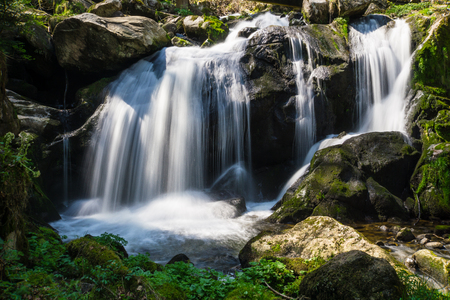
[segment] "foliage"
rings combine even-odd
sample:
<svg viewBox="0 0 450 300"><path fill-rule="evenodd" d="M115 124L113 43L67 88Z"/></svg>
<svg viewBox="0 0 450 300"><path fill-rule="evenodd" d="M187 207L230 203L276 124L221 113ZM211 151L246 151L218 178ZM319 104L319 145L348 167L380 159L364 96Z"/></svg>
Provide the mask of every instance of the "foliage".
<svg viewBox="0 0 450 300"><path fill-rule="evenodd" d="M0 138L0 237L5 238L12 232L15 232L17 240L15 243L22 250L26 250L27 244L24 237L25 231L25 217L24 213L28 203L28 193L33 183L33 178L40 176L40 172L35 170L31 161L27 156L32 138L33 137L23 131L15 142L13 133L8 133L3 137Z"/></svg>
<svg viewBox="0 0 450 300"><path fill-rule="evenodd" d="M431 2L411 3L406 4L396 5L391 2L389 8L384 12L388 15L398 17L402 17L410 14L414 11L420 11L428 8L431 6Z"/></svg>
<svg viewBox="0 0 450 300"><path fill-rule="evenodd" d="M106 232L98 236L93 238L100 244L106 246L115 251L118 251L118 245L126 246L128 243L125 239L120 237L120 236L112 234Z"/></svg>
<svg viewBox="0 0 450 300"><path fill-rule="evenodd" d="M398 275L400 279L405 286L406 287L405 291L405 295L400 300L417 300L421 299L434 300L439 300L450 299L450 296L442 294L437 290L429 288L425 280L416 276L417 275L409 275L406 271L401 270Z"/></svg>
<svg viewBox="0 0 450 300"><path fill-rule="evenodd" d="M209 24L206 30L207 30L208 35L208 39L212 39L213 41L217 41L226 36L225 28L226 30L229 27L216 17L214 16L209 16L203 15L204 22L208 22Z"/></svg>
<svg viewBox="0 0 450 300"><path fill-rule="evenodd" d="M426 189L429 184L432 184L436 188L442 191L443 199L443 203L440 203L444 206L450 206L450 162L448 158L444 156L440 156L436 160L432 160L429 164L423 166L423 170L422 179L417 189L417 193L419 194Z"/></svg>
<svg viewBox="0 0 450 300"><path fill-rule="evenodd" d="M180 15L183 16L193 15L193 11L192 13L189 9L183 8L175 8L175 12Z"/></svg>

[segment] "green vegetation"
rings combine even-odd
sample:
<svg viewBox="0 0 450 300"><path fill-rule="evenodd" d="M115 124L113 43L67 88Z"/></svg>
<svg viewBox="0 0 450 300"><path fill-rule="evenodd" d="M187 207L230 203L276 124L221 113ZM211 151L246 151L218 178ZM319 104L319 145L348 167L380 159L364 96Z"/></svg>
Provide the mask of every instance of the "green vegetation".
<svg viewBox="0 0 450 300"><path fill-rule="evenodd" d="M411 3L406 4L396 5L391 2L390 3L389 8L386 10L385 14L386 14L393 17L402 17L410 14L414 11L421 11L426 9L430 7L431 6L431 2Z"/></svg>
<svg viewBox="0 0 450 300"><path fill-rule="evenodd" d="M14 134L8 133L3 137L0 138L0 238L4 239L13 232L14 234L14 243L17 248L27 250L27 241L24 236L26 227L25 210L28 204L29 192L33 185L33 178L40 176L40 172L35 170L30 159L27 156L32 137L28 134L22 132L16 140Z"/></svg>
<svg viewBox="0 0 450 300"><path fill-rule="evenodd" d="M435 188L439 190L442 197L438 197L439 205L446 208L450 211L450 158L442 156L421 167L423 171L422 175L422 179L417 189L417 194L419 194L431 185Z"/></svg>
<svg viewBox="0 0 450 300"><path fill-rule="evenodd" d="M214 41L217 41L225 38L228 32L228 26L216 17L214 16L209 16L203 15L204 22L208 22L209 24L207 28L208 38Z"/></svg>
<svg viewBox="0 0 450 300"><path fill-rule="evenodd" d="M71 243L86 239L93 242L86 247L101 247L106 253L114 250L108 246L115 243L126 244L124 239L116 235L105 233L98 237L87 236L63 245L58 235L48 228L40 227L33 233L28 233L29 253L25 254L9 247L7 242L0 239L0 299L27 299L31 297L46 299L143 299L214 299L280 299L273 291L293 298L300 297L299 286L304 276L322 266L326 261L320 258L314 258L310 260L268 257L230 276L211 269L199 269L190 264L179 262L162 267L149 260L149 256L141 254L117 261L116 259L99 261L97 265L92 265L88 258L79 254L74 256L69 249ZM399 275L407 290L403 299L450 299L435 290L430 290L423 281L402 271ZM26 258L27 264L22 263Z"/></svg>

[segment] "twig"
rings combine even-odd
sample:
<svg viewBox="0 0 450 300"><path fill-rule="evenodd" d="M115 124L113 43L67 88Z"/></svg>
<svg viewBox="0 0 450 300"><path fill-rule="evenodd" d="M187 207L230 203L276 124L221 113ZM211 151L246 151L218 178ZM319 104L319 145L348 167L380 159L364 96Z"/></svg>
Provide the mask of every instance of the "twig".
<svg viewBox="0 0 450 300"><path fill-rule="evenodd" d="M280 293L274 289L265 281L263 281L266 286L273 292L279 296L280 296L287 299L294 300L300 300L305 299L303 300L308 300L311 298L302 295L301 297L295 298L290 297L285 295L281 293Z"/></svg>

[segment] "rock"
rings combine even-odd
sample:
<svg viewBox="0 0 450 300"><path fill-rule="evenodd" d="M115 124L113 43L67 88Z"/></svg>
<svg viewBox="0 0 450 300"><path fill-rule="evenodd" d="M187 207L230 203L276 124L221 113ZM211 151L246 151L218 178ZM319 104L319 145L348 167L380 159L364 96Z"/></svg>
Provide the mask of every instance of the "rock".
<svg viewBox="0 0 450 300"><path fill-rule="evenodd" d="M372 14L383 13L385 10L375 3L370 3L363 16L367 16Z"/></svg>
<svg viewBox="0 0 450 300"><path fill-rule="evenodd" d="M369 254L375 257L386 259L389 263L398 267L400 266L398 262L384 250L368 241L364 236L351 227L343 225L332 218L320 216L313 216L297 224L291 229L284 230L278 233L264 232L250 240L239 253L239 259L243 267L248 267L250 262L255 261L259 261L262 257L267 256L310 259L317 256L326 259L347 251L356 250L360 250Z"/></svg>
<svg viewBox="0 0 450 300"><path fill-rule="evenodd" d="M410 257L407 257L405 260L405 265L408 269L412 270L416 270L417 266L417 264L414 258Z"/></svg>
<svg viewBox="0 0 450 300"><path fill-rule="evenodd" d="M299 294L314 299L349 299L360 300L365 299L370 300L381 299L397 299L401 298L405 289L397 275L395 269L384 259L373 257L363 252L357 250L353 250L345 253L341 253L316 270L306 275L299 285Z"/></svg>
<svg viewBox="0 0 450 300"><path fill-rule="evenodd" d="M329 5L327 0L304 0L303 3L302 10L307 21L314 24L327 24L330 22L329 9Z"/></svg>
<svg viewBox="0 0 450 300"><path fill-rule="evenodd" d="M289 24L291 26L302 26L306 25L303 15L300 11L292 11L288 14Z"/></svg>
<svg viewBox="0 0 450 300"><path fill-rule="evenodd" d="M188 257L184 254L177 254L171 259L170 260L166 265L173 264L176 262L183 262L189 264L189 263L192 264L192 263Z"/></svg>
<svg viewBox="0 0 450 300"><path fill-rule="evenodd" d="M381 247L382 247L386 246L385 245L383 241L378 241L374 244Z"/></svg>
<svg viewBox="0 0 450 300"><path fill-rule="evenodd" d="M381 1L375 0L358 0L354 1L346 0L338 0L337 3L337 7L338 15L341 17L345 17L349 16L353 17L362 16L366 11L371 3L376 3L378 6L387 7L387 1L385 0L379 0Z"/></svg>
<svg viewBox="0 0 450 300"><path fill-rule="evenodd" d="M246 27L239 31L237 35L239 36L237 37L242 37L247 38L252 34L258 30L258 28L256 27Z"/></svg>
<svg viewBox="0 0 450 300"><path fill-rule="evenodd" d="M171 42L173 46L181 47L185 47L194 46L190 42L184 39L177 37L173 37L171 41Z"/></svg>
<svg viewBox="0 0 450 300"><path fill-rule="evenodd" d="M93 7L89 8L88 12L91 13L95 14L101 17L112 17L114 14L122 9L122 4L120 0L106 0L101 2L94 5Z"/></svg>
<svg viewBox="0 0 450 300"><path fill-rule="evenodd" d="M424 245L432 240L428 239L429 238L423 238L422 239L418 239L419 241L419 243L420 245Z"/></svg>
<svg viewBox="0 0 450 300"><path fill-rule="evenodd" d="M86 260L90 265L82 266L88 269L98 265L101 266L107 266L113 264L117 266L116 272L123 275L127 275L127 268L123 265L121 260L117 254L112 250L106 246L99 244L90 234L72 241L67 244L67 249L69 256L73 259L78 258L82 258Z"/></svg>
<svg viewBox="0 0 450 300"><path fill-rule="evenodd" d="M432 235L431 234L427 234L426 233L418 235L416 237L417 240L421 240L426 238L426 239L430 240L432 239Z"/></svg>
<svg viewBox="0 0 450 300"><path fill-rule="evenodd" d="M396 240L400 241L407 242L411 241L415 239L415 237L410 228L402 228L396 235Z"/></svg>
<svg viewBox="0 0 450 300"><path fill-rule="evenodd" d="M311 47L312 53L319 55L321 62L328 62L320 67L322 71L326 68L327 72L316 72L312 75L305 67L305 77L313 76L315 84L321 80L328 88L321 91L317 84L317 91L315 99L315 109L317 129L317 136L324 136L337 129L344 130L347 125L351 126L351 116L342 112L352 111L354 86L352 82L352 69L348 63L349 57L345 40L332 25L315 25L300 27L289 27L271 26L256 32L251 36L248 42L245 55L241 58L241 65L245 73L246 86L249 94L251 117L251 128L258 128L251 131L252 151L252 163L255 169L277 165L293 159L292 145L295 132L295 121L296 117L295 98L297 91L291 58L288 50L292 47L289 37L301 36L302 42ZM308 56L304 45L303 58ZM320 64L318 59L318 69Z"/></svg>
<svg viewBox="0 0 450 300"><path fill-rule="evenodd" d="M427 248L434 249L443 249L444 247L444 245L440 242L429 242L425 244L426 249Z"/></svg>
<svg viewBox="0 0 450 300"><path fill-rule="evenodd" d="M12 91L7 90L7 94L17 113L20 124L22 130L38 136L44 143L49 143L54 140L59 133L63 131L62 123L59 121L62 113L60 110L54 108L39 104Z"/></svg>
<svg viewBox="0 0 450 300"><path fill-rule="evenodd" d="M414 258L420 271L424 272L445 286L446 286L450 283L449 279L450 261L442 257L436 256L432 251L428 250L422 249L413 254L413 258Z"/></svg>
<svg viewBox="0 0 450 300"><path fill-rule="evenodd" d="M386 225L381 225L380 228L381 231L386 231L384 232L388 231L388 229Z"/></svg>
<svg viewBox="0 0 450 300"><path fill-rule="evenodd" d="M67 69L74 70L85 73L90 72L118 71L129 65L133 62L158 50L165 46L169 41L166 32L153 20L143 17L102 18L93 14L85 13L64 20L56 26L53 36L57 58L60 65Z"/></svg>
<svg viewBox="0 0 450 300"><path fill-rule="evenodd" d="M298 222L310 215L326 215L345 220L363 220L367 216L377 219L385 219L393 217L407 218L407 214L400 201L394 196L401 196L404 190L408 188L408 179L419 156L418 152L404 142L402 134L394 132L386 133L368 133L349 139L341 145L326 148L316 152L311 162L309 174L295 188L295 192L286 194L275 212L267 219L272 222L283 223L293 223ZM404 178L401 182L398 178Z"/></svg>
<svg viewBox="0 0 450 300"><path fill-rule="evenodd" d="M205 16L204 17L196 16L191 15L184 18L183 23L184 30L186 35L190 38L192 38L201 42L207 39L213 40L214 42L223 41L226 37L229 31L228 27L221 21L215 17L211 17Z"/></svg>
<svg viewBox="0 0 450 300"><path fill-rule="evenodd" d="M427 32L427 36L421 48L418 49L415 54L413 63L414 77L413 83L419 88L429 87L438 92L441 96L450 97L450 74L444 66L450 65L450 56L442 49L450 49L450 16L448 14L436 20L431 28L432 32ZM428 66L425 68L422 66Z"/></svg>
<svg viewBox="0 0 450 300"><path fill-rule="evenodd" d="M51 35L48 32L47 28L36 23L31 23L27 28L27 29L22 32L22 34L29 44L38 51L48 60L54 55L54 48Z"/></svg>

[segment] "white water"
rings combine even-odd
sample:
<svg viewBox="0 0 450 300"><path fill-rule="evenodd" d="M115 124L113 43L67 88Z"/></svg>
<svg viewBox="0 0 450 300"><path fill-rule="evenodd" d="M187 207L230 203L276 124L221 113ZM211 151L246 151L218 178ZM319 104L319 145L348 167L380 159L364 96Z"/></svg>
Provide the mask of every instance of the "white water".
<svg viewBox="0 0 450 300"><path fill-rule="evenodd" d="M208 49L169 47L145 60L140 61L122 73L112 86L107 99L107 105L100 118L100 131L94 138L95 144L88 162L90 173L87 181L90 187L90 199L78 201L62 216L64 220L51 224L70 239L88 233L96 235L106 232L118 234L130 242L126 249L132 253L149 252L153 260L164 263L176 254L186 253L196 265L219 268L238 265L237 254L247 240L257 233L256 222L270 214L269 206L254 206L249 208L253 211L235 219L236 209L225 202L215 202L201 191L210 188L227 189L247 198L251 197L250 153L249 104L239 65L248 39L237 37L237 32L245 27L257 26L263 28L272 25L288 26L288 21L267 13L251 22L241 22L229 35L226 42Z"/></svg>
<svg viewBox="0 0 450 300"><path fill-rule="evenodd" d="M295 148L296 154L305 166L288 182L278 198L270 202L248 205L249 213L234 219L235 209L226 203L213 201L199 190L213 186L232 190L248 197L251 193L250 159L249 112L247 95L237 63L246 44L246 39L237 37L237 32L244 27L252 26L287 25L287 20L267 14L249 22L242 22L230 34L226 42L209 49L170 47L149 59L140 61L121 75L110 92L107 107L101 118L101 129L89 163L90 167L91 198L73 204L61 221L51 224L70 239L89 233L95 235L107 232L118 234L130 242L126 249L131 253L149 252L153 260L164 263L177 253L185 253L199 267L227 268L238 264L236 257L243 245L258 232L258 221L271 214L269 209L299 177L307 171L307 164L317 150L342 142L352 136L322 141L313 145L315 138L314 109L312 99L312 84L300 70L305 69L312 71L311 51L307 49L308 63L301 56L301 41L291 40L294 66L297 74L297 119ZM377 101L363 101L364 92L359 92L361 112L361 131L377 130ZM385 104L402 101L401 90L407 88L400 85L404 67L399 67L393 84L387 83L387 93L381 93L379 105L383 110ZM387 112L398 118L402 113L402 105L394 105ZM399 130L401 122L397 120L394 125L385 126L386 130ZM367 56L359 50L353 54L362 57ZM391 47L397 60L397 48Z"/></svg>
<svg viewBox="0 0 450 300"><path fill-rule="evenodd" d="M393 27L381 26L383 23L381 19L374 17L367 22L353 24L350 29L351 54L355 61L356 69L358 114L357 116L359 132L384 131L404 131L405 125L405 101L411 69L411 34L408 24L403 20L396 20Z"/></svg>

